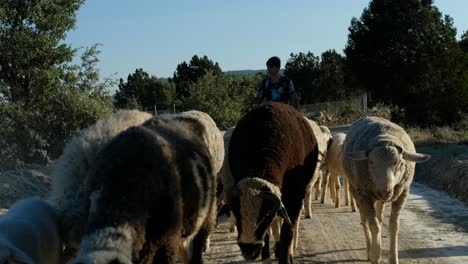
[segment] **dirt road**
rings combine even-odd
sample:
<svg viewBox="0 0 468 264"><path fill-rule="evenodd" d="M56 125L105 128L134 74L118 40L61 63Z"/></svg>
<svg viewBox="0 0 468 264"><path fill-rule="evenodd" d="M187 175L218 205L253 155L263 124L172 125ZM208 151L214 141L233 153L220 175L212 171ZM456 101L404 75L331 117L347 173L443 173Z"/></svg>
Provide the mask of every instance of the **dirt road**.
<svg viewBox="0 0 468 264"><path fill-rule="evenodd" d="M411 195L405 208L402 212L401 219L399 245L400 263L418 263L464 264L468 263L468 207L459 201L449 197L446 193L438 191L417 183L413 183ZM314 201L314 210L312 219L301 219L299 247L295 255L295 263L367 263L364 236L360 223L358 213L351 213L349 207L343 207L335 210L329 201L324 205ZM227 224L223 222L215 232L212 238L212 248L206 256L206 263L252 263L243 260L235 240L237 234L229 233ZM389 237L387 233L389 208L387 206L383 232L383 263L386 263Z"/></svg>

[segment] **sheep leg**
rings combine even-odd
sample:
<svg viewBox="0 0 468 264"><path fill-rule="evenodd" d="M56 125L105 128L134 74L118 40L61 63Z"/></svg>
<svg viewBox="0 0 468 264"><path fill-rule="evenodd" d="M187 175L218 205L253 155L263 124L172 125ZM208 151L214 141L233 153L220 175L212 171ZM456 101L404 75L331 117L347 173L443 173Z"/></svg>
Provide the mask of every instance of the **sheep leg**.
<svg viewBox="0 0 468 264"><path fill-rule="evenodd" d="M339 208L340 206L340 190L341 186L339 177L338 175L334 175L333 177L334 179L335 197L335 208Z"/></svg>
<svg viewBox="0 0 468 264"><path fill-rule="evenodd" d="M377 201L375 205L377 218L378 218L379 222L382 224L383 221L384 207L385 204L383 203L385 202Z"/></svg>
<svg viewBox="0 0 468 264"><path fill-rule="evenodd" d="M389 264L399 264L398 255L398 238L399 224L399 220L400 212L403 206L406 201L408 194L408 190L405 190L400 196L397 200L392 203L390 219L389 227L390 235L390 247L388 261Z"/></svg>
<svg viewBox="0 0 468 264"><path fill-rule="evenodd" d="M300 217L298 217L296 225L294 230L293 239L293 249L291 255L293 255L296 250L298 246L299 227L300 221Z"/></svg>
<svg viewBox="0 0 468 264"><path fill-rule="evenodd" d="M236 219L233 213L231 212L233 211L230 211L229 216L229 228L230 228L229 230L231 233L236 232Z"/></svg>
<svg viewBox="0 0 468 264"><path fill-rule="evenodd" d="M305 218L311 218L311 204L313 187L318 183L316 182L314 186L312 183L311 181L307 186L306 189L306 194L304 200L305 214Z"/></svg>
<svg viewBox="0 0 468 264"><path fill-rule="evenodd" d="M189 257L188 241L186 240L184 240L181 244L178 249L178 254L180 258L180 262L183 264L187 264L189 263L190 255Z"/></svg>
<svg viewBox="0 0 468 264"><path fill-rule="evenodd" d="M350 205L350 200L349 202L350 197L348 196L350 196L349 191L349 185L348 178L345 176L343 176L344 180L344 191L345 205L348 206Z"/></svg>
<svg viewBox="0 0 468 264"><path fill-rule="evenodd" d="M325 201L325 198L327 191L328 186L330 178L330 174L328 170L327 171L325 177L323 180L322 188L321 199L321 200L322 205Z"/></svg>
<svg viewBox="0 0 468 264"><path fill-rule="evenodd" d="M330 197L333 203L334 202L336 201L336 197L335 186L336 179L335 175L332 175L331 173L330 178L329 185L330 193Z"/></svg>
<svg viewBox="0 0 468 264"><path fill-rule="evenodd" d="M203 263L202 254L206 245L206 242L208 238L209 232L205 228L201 228L198 233L194 238L192 242L192 248L193 246L192 255L189 262L191 264L199 264Z"/></svg>
<svg viewBox="0 0 468 264"><path fill-rule="evenodd" d="M280 233L282 222L282 221L281 217L277 216L278 217L275 217L272 224L270 228L272 229L272 235L274 242L276 242L280 241Z"/></svg>
<svg viewBox="0 0 468 264"><path fill-rule="evenodd" d="M283 202L290 218L293 224L292 227L284 221L281 229L280 238L280 242L277 242L276 246L278 247L276 251L279 253L279 264L293 264L293 259L292 254L294 245L293 240L294 234L294 230L299 223L299 218L302 205L302 201L298 199L294 199L295 197L290 199L289 200L287 196L283 196Z"/></svg>
<svg viewBox="0 0 468 264"><path fill-rule="evenodd" d="M265 243L261 253L262 263L263 264L271 264L272 262L270 257L269 246L269 239L270 237L268 233L265 235L264 242Z"/></svg>
<svg viewBox="0 0 468 264"><path fill-rule="evenodd" d="M369 257L370 253L371 241L371 237L368 222L364 212L361 212L361 209L360 211L361 225L362 225L365 236L366 242L366 246L368 253L368 260L370 259Z"/></svg>
<svg viewBox="0 0 468 264"><path fill-rule="evenodd" d="M375 207L375 203L368 197L359 197L359 207L361 214L361 220L365 220L366 224L364 228L364 231L366 235L366 241L368 245L368 255L369 259L372 264L377 264L379 263L381 247L381 224L377 216Z"/></svg>
<svg viewBox="0 0 468 264"><path fill-rule="evenodd" d="M356 212L356 207L357 205L355 204L355 200L352 194L350 192L351 207L352 212Z"/></svg>
<svg viewBox="0 0 468 264"><path fill-rule="evenodd" d="M190 258L190 264L199 264L203 263L202 253L209 250L209 242L210 244L209 236L214 227L216 220L216 207L214 202L209 210L208 214L202 226L198 232L195 236L192 242L192 255Z"/></svg>
<svg viewBox="0 0 468 264"><path fill-rule="evenodd" d="M321 173L321 170L318 170L318 178L314 185L315 189L315 200L319 200L321 196L322 189L321 187L322 183L322 179L323 177Z"/></svg>

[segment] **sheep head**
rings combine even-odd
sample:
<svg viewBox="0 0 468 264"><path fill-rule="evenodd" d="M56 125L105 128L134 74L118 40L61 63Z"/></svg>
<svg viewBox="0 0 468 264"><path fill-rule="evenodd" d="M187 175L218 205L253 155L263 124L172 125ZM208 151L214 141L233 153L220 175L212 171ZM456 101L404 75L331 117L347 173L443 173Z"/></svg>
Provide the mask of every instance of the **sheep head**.
<svg viewBox="0 0 468 264"><path fill-rule="evenodd" d="M264 241L265 235L274 218L278 215L282 216L288 224L292 224L281 201L281 194L278 187L265 180L258 178L249 178L241 180L227 195L228 202L236 218L236 223L238 231L238 244L245 259L250 260L256 259L260 254L264 245Z"/></svg>
<svg viewBox="0 0 468 264"><path fill-rule="evenodd" d="M131 264L133 248L133 237L135 233L134 229L128 225L124 225L119 227L109 227L97 230L84 238L80 246L80 252L76 259L71 262L71 264Z"/></svg>
<svg viewBox="0 0 468 264"><path fill-rule="evenodd" d="M405 161L416 162L418 163L427 161L430 157L430 155L417 153L410 153L398 146L387 145L383 146L376 146L366 151L352 152L346 153L346 157L352 160L367 160L369 173L375 184L375 194L381 201L388 201L393 195L394 186L399 183L403 175L402 171Z"/></svg>

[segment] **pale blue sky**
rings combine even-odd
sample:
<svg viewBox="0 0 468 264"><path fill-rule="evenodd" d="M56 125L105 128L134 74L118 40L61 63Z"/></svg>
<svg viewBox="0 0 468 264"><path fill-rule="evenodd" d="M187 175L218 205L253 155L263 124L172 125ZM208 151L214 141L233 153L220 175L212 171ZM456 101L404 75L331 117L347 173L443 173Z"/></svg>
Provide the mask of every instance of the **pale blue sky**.
<svg viewBox="0 0 468 264"><path fill-rule="evenodd" d="M206 55L211 59L218 62L223 70L263 69L266 59L274 55L279 56L284 63L292 52L305 52L309 50L317 55L328 49L335 49L341 53L345 45L351 18L360 16L364 7L368 5L369 0L292 0L288 1L270 0L202 0L196 1L168 0L164 1L154 0L87 0L78 13L77 28L68 34L67 42L75 47L90 46L95 43L102 43L99 68L104 76L116 73L118 77L126 78L128 74L141 67L148 72L159 77L171 77L178 63L189 60L194 55ZM461 32L468 29L468 0L436 0L435 5L445 14L451 15L455 21L459 37Z"/></svg>

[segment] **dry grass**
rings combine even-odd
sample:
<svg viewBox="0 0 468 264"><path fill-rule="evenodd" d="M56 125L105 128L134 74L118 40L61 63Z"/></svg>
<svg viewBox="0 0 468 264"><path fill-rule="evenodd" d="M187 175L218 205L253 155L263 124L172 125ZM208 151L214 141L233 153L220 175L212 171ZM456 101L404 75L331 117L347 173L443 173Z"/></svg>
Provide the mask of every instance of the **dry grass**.
<svg viewBox="0 0 468 264"><path fill-rule="evenodd" d="M449 127L423 128L412 127L406 128L406 130L410 136L417 146L424 146L442 144L468 144L468 130L463 130L459 131Z"/></svg>
<svg viewBox="0 0 468 264"><path fill-rule="evenodd" d="M315 115L310 115L307 117L315 121L320 125L323 125L329 127L348 125L361 118L368 116L376 116L384 118L400 124L404 127L417 146L425 146L443 144L468 144L468 117L461 121L449 127L447 126L442 127L426 128L412 127L403 125L395 120L400 120L402 116L397 108L380 104L366 111L364 111L350 107L345 111L339 115L333 115L326 112L321 112Z"/></svg>
<svg viewBox="0 0 468 264"><path fill-rule="evenodd" d="M338 115L333 115L329 113L325 112L321 112L317 114L313 115L307 115L308 118L313 120L319 124L319 125L323 125L329 127L348 125L361 118L368 116L376 116L384 118L391 120L391 115L392 111L390 107L387 107L383 105L378 105L372 108L367 111L363 111L352 107L347 107L345 111Z"/></svg>

